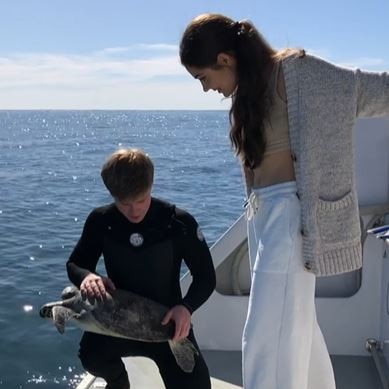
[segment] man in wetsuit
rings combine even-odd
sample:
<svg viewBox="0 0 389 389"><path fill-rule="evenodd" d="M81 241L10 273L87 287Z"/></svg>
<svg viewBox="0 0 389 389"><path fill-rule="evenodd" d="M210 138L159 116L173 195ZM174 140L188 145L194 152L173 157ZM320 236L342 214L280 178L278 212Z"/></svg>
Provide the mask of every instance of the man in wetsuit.
<svg viewBox="0 0 389 389"><path fill-rule="evenodd" d="M196 221L190 214L166 202L151 196L154 172L153 162L143 151L136 149L118 150L111 155L103 166L101 175L105 185L113 197L113 203L93 210L86 220L82 234L67 263L68 278L78 287L85 298L94 299L103 299L107 291L117 288L131 291L154 300L171 308L161 323L166 324L172 320L175 324L174 341L188 337L198 349L191 326L191 314L208 299L215 287L215 273L209 249ZM155 361L167 389L211 389L209 371L200 352L197 358L193 373L185 373L179 368L167 343L149 343L118 338L85 332L80 343L79 357L85 369L96 376L103 377L107 382L107 389L126 389L130 387L128 376L121 358L127 356L147 356ZM180 286L180 270L183 259L191 273L193 279L187 294L182 298ZM103 256L107 277L96 273L96 266L101 255Z"/></svg>

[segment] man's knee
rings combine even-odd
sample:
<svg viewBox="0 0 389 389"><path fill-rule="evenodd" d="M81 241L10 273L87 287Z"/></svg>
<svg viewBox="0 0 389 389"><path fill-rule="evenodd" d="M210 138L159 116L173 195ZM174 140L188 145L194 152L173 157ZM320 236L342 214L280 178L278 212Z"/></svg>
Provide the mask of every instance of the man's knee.
<svg viewBox="0 0 389 389"><path fill-rule="evenodd" d="M118 389L129 389L130 386L127 373L124 365L120 357L109 359L105 358L103 354L96 354L92 352L89 352L81 348L78 355L83 367L90 373L95 376L104 378L107 383L107 388Z"/></svg>
<svg viewBox="0 0 389 389"><path fill-rule="evenodd" d="M97 353L89 352L89 351L82 348L81 347L78 353L78 356L84 369L91 373L91 374L99 376L99 374L107 365L107 361L102 358L105 356Z"/></svg>
<svg viewBox="0 0 389 389"><path fill-rule="evenodd" d="M114 361L115 359L119 361L119 365L121 362L120 358L113 358L113 354L111 352L107 352L109 349L112 350L112 348L108 348L107 339L96 334L86 332L83 336L80 343L80 347L78 352L78 356L80 360L83 367L89 372L94 375L100 376L102 375L97 373L105 372Z"/></svg>

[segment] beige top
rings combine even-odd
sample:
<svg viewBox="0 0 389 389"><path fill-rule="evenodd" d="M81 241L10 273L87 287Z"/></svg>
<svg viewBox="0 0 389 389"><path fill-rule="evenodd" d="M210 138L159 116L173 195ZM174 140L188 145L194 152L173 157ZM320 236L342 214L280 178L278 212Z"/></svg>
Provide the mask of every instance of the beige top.
<svg viewBox="0 0 389 389"><path fill-rule="evenodd" d="M261 165L253 170L248 168L243 167L247 195L249 196L252 188L259 188L287 181L291 181L295 179L293 162L291 153L289 133L288 114L282 64L277 62L271 76L270 85L272 97L272 106L264 126L265 134L267 141L267 145Z"/></svg>
<svg viewBox="0 0 389 389"><path fill-rule="evenodd" d="M273 71L271 83L272 92L272 106L267 120L265 120L264 127L266 139L266 148L264 156L277 152L286 150L290 150L289 129L288 123L287 106L286 102L281 98L277 90L277 83L279 72L280 62L277 62Z"/></svg>

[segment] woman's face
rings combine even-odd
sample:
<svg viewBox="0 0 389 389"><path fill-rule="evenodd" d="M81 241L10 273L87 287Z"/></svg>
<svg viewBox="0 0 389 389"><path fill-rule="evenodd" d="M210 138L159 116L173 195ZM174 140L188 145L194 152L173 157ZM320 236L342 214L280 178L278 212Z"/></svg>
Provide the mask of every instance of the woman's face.
<svg viewBox="0 0 389 389"><path fill-rule="evenodd" d="M225 97L231 97L237 86L237 82L236 63L235 58L227 54L221 53L218 56L218 60L215 67L210 67L200 68L193 66L187 66L186 69L193 77L201 82L204 92L206 92L211 89L220 93Z"/></svg>

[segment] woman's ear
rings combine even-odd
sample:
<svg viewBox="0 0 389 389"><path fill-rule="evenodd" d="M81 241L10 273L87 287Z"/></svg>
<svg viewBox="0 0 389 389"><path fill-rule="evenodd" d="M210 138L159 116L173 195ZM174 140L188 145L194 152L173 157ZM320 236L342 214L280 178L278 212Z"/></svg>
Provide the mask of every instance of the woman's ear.
<svg viewBox="0 0 389 389"><path fill-rule="evenodd" d="M235 65L235 59L233 56L222 52L218 54L217 59L217 65L222 66L231 66Z"/></svg>

